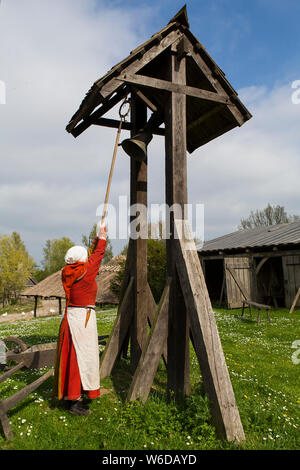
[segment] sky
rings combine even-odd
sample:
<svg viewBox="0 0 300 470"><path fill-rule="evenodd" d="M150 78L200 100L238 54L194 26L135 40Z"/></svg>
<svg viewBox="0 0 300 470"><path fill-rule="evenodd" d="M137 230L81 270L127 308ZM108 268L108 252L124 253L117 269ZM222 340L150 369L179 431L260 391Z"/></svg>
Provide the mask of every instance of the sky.
<svg viewBox="0 0 300 470"><path fill-rule="evenodd" d="M89 232L92 225L99 220L96 210L104 199L116 133L114 129L92 126L76 139L64 129L92 84L139 45L165 26L185 3L174 0L116 1L90 0L1 0L0 8L0 235L18 231L37 264L41 261L46 240L66 236L79 245L82 234ZM299 26L300 2L295 0L205 0L186 1L191 32L196 36L223 71L253 116L244 126L233 130L188 155L188 198L191 205L204 204L204 238L208 240L236 230L242 218L248 217L251 210L262 209L268 204L284 206L288 214L300 214L298 177L300 170L300 91L293 87L300 87L300 41ZM164 151L163 138L156 135L148 146L149 177L149 203L164 204ZM129 196L129 158L119 147L109 202L117 206L120 196ZM114 254L118 254L128 240L112 239ZM128 137L128 132L122 131L122 139Z"/></svg>

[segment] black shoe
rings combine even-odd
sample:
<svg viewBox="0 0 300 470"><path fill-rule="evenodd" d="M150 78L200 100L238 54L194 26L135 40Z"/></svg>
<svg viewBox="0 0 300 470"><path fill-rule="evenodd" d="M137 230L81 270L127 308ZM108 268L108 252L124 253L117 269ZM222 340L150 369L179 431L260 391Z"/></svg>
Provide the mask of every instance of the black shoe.
<svg viewBox="0 0 300 470"><path fill-rule="evenodd" d="M82 416L87 416L91 414L91 411L83 405L81 401L77 400L71 406L69 410L69 412L75 415Z"/></svg>

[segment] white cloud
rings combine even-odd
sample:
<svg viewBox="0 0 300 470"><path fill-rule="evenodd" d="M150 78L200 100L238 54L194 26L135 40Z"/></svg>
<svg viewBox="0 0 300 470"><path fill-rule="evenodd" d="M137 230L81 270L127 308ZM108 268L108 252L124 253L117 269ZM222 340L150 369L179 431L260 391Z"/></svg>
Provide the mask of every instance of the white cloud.
<svg viewBox="0 0 300 470"><path fill-rule="evenodd" d="M190 196L194 201L198 199L205 204L206 226L206 238L212 238L235 230L240 221L241 217L247 217L251 210L264 208L268 203L284 205L288 213L300 214L298 177L300 169L300 137L298 132L300 121L300 106L293 105L291 101L291 90L290 83L270 90L260 87L250 87L241 91L241 96L253 115L252 119L240 128L237 128L193 153L189 162ZM197 180L193 175L198 174Z"/></svg>
<svg viewBox="0 0 300 470"><path fill-rule="evenodd" d="M39 261L44 242L48 238L67 234L79 242L82 232L88 231L94 221L96 208L104 197L115 135L115 130L99 128L90 129L76 140L66 132L65 127L93 82L104 74L116 63L128 55L130 51L147 38L141 36L143 23L148 14L148 8L136 7L140 21L137 29L132 9L127 12L93 0L54 0L50 2L37 0L16 0L12 2L3 2L0 7L1 79L6 85L6 104L0 107L1 134L0 151L1 158L0 191L0 233L19 231L33 256ZM128 173L129 159L124 157L119 159L114 176L114 182L120 191L128 192ZM41 238L38 244L34 233L39 233Z"/></svg>
<svg viewBox="0 0 300 470"><path fill-rule="evenodd" d="M75 140L64 128L93 82L104 74L116 63L128 55L130 51L149 37L143 30L149 16L149 8L137 7L135 12L111 8L102 1L102 9L96 9L94 0L56 0L42 2L38 0L3 1L0 7L0 43L5 45L0 52L0 79L6 83L6 105L0 105L1 136L0 147L1 163L0 186L0 234L16 230L20 233L32 255L39 262L45 240L49 238L67 236L80 243L81 234L88 231L95 219L95 210L104 198L116 131L99 127L90 128ZM269 202L284 205L289 213L299 213L299 194L297 176L299 172L299 134L300 106L292 105L290 84L269 90L265 87L249 87L241 90L241 97L252 113L253 118L241 128L236 129L188 155L188 173L189 203L205 203L206 238L211 238L234 230L242 217L247 216L251 209L262 208ZM164 184L164 143L162 137L155 137L149 146L149 202L163 203L165 195ZM129 158L119 147L109 202L116 205L119 195L129 194ZM115 252L122 247L123 242L114 244ZM129 135L123 132L121 140Z"/></svg>

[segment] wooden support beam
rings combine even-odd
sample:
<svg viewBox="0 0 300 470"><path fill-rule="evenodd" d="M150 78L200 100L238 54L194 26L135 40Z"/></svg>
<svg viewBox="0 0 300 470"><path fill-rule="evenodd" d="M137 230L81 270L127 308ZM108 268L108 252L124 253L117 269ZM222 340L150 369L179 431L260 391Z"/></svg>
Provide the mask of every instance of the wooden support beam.
<svg viewBox="0 0 300 470"><path fill-rule="evenodd" d="M232 114L236 120L239 126L243 125L245 121L245 118L242 113L235 104L232 103L229 95L223 87L218 79L214 75L214 74L205 62L201 55L195 51L191 44L189 47L189 57L191 57L200 68L215 90L220 94L224 96L227 96L228 100L227 105L229 110Z"/></svg>
<svg viewBox="0 0 300 470"><path fill-rule="evenodd" d="M255 274L257 277L262 267L269 258L270 257L264 257L258 264L255 271Z"/></svg>
<svg viewBox="0 0 300 470"><path fill-rule="evenodd" d="M201 371L205 390L209 397L211 404L213 420L219 435L226 438L230 441L244 441L245 437L228 371L209 296L197 251L188 222L183 220L175 220L177 234L183 234L177 239L176 264L187 310L189 315L194 345Z"/></svg>
<svg viewBox="0 0 300 470"><path fill-rule="evenodd" d="M132 319L133 310L132 307L132 302L134 279L131 278L122 301L119 305L118 314L109 338L100 360L100 378L103 378L110 374L119 355L122 349L123 344L126 337L129 326Z"/></svg>
<svg viewBox="0 0 300 470"><path fill-rule="evenodd" d="M138 215L140 223L136 226L136 230L139 235L137 239L134 237L131 242L133 247L132 254L131 274L134 278L133 321L131 327L131 368L133 373L137 366L147 338L147 303L148 299L147 292L147 240L143 233L144 232L148 233L147 228L147 214L133 214L131 217L132 224ZM141 162L130 157L130 206L141 205L147 209L147 175L148 171L147 162L147 158ZM131 98L131 121L132 127L131 134L132 138L147 122L147 105L132 93Z"/></svg>
<svg viewBox="0 0 300 470"><path fill-rule="evenodd" d="M295 307L300 296L300 287L299 287L294 300L289 312L290 314L293 313Z"/></svg>
<svg viewBox="0 0 300 470"><path fill-rule="evenodd" d="M153 325L157 309L157 305L155 301L150 287L148 283L147 282L148 300L148 320L150 327L150 329ZM162 356L166 367L167 365L167 341L163 347L163 351Z"/></svg>
<svg viewBox="0 0 300 470"><path fill-rule="evenodd" d="M35 296L34 299L35 299L34 306L34 318L38 317L37 316L37 308L38 300L38 296Z"/></svg>
<svg viewBox="0 0 300 470"><path fill-rule="evenodd" d="M120 122L120 121L113 119L103 118L99 119L93 123L95 125L107 127L112 128L119 128ZM131 123L126 122L122 122L122 130L132 130L132 126ZM163 136L165 135L165 130L162 128L156 128L158 129L154 130L153 134Z"/></svg>
<svg viewBox="0 0 300 470"><path fill-rule="evenodd" d="M168 310L170 287L170 279L169 279L163 293L149 334L142 354L135 372L131 386L128 393L127 400L135 400L139 397L144 402L147 400L162 353L167 340L168 330Z"/></svg>
<svg viewBox="0 0 300 470"><path fill-rule="evenodd" d="M54 369L50 369L49 371L44 374L39 378L30 384L20 390L10 397L3 401L0 398L0 419L4 433L7 440L13 438L13 432L10 425L9 421L7 417L7 411L13 407L18 403L24 399L41 385L47 379L54 374Z"/></svg>
<svg viewBox="0 0 300 470"><path fill-rule="evenodd" d="M137 86L153 88L169 92L187 95L196 98L217 103L230 104L229 97L223 94L216 93L194 87L189 86L170 81L154 78L148 77L141 75L133 75L125 74L117 79L126 83L133 84Z"/></svg>
<svg viewBox="0 0 300 470"><path fill-rule="evenodd" d="M154 112L158 111L158 108L140 91L142 90L136 89L134 91L137 96L143 101L144 101L147 106Z"/></svg>
<svg viewBox="0 0 300 470"><path fill-rule="evenodd" d="M123 72L130 75L136 74L138 72L160 54L169 48L175 43L183 37L183 33L176 29L169 32L167 36L161 38L157 37L157 41L148 49L143 53L142 57L138 60L134 60L130 64L126 66ZM101 95L104 99L111 95L115 91L120 87L120 80L116 78L113 78L102 86L100 91ZM134 50L132 54L134 56Z"/></svg>
<svg viewBox="0 0 300 470"><path fill-rule="evenodd" d="M127 87L123 87L118 90L116 94L115 94L85 119L76 126L71 132L74 137L77 137L98 120L107 112L111 109L127 95L129 91ZM67 128L68 130L68 125Z"/></svg>
<svg viewBox="0 0 300 470"><path fill-rule="evenodd" d="M104 378L110 374L120 353L129 328L133 313L132 302L134 279L131 278L122 301L119 305L117 318L116 319L112 331L100 360L100 378Z"/></svg>
<svg viewBox="0 0 300 470"><path fill-rule="evenodd" d="M170 233L166 240L167 258L167 276L173 279L170 288L169 315L168 350L168 390L175 393L178 398L190 394L190 385L189 336L189 324L184 301L175 265L176 253L176 245L174 239L174 215L171 211L170 218ZM183 213L187 199L187 173L186 150L186 94L171 92L165 107L165 126L166 130L165 143L165 168L166 190L166 203L169 208L177 203ZM186 57L178 61L176 54L176 47L168 56L166 78L171 82L180 86L186 83Z"/></svg>

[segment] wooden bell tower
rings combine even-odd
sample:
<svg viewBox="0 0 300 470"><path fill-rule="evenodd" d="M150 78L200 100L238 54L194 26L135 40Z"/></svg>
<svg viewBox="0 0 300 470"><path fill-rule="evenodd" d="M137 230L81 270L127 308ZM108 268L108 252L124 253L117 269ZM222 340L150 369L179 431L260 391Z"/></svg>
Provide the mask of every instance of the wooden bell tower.
<svg viewBox="0 0 300 470"><path fill-rule="evenodd" d="M160 301L157 306L147 280L147 240L143 238L134 239L130 238L125 272L117 318L101 359L100 374L102 378L110 374L126 343L130 337L130 356L133 378L128 394L128 400L147 399L161 356L166 364L168 377L168 389L178 396L190 394L189 357L190 340L196 352L206 392L211 402L213 420L219 434L231 441L243 441L245 437L203 274L188 222L184 216L178 218L171 213L170 233L166 240L167 254L167 274L166 285ZM206 143L250 119L251 115L238 98L235 91L226 79L225 75L190 31L185 6L164 28L135 50L125 59L114 67L92 87L66 129L76 137L92 125L119 127L119 121L101 117L129 93L131 97L131 121L122 127L129 130L132 137L147 124L147 109L161 113L165 126L154 129L153 133L165 136L165 199L168 206L177 204L183 209L187 202L187 155ZM130 157L130 204L140 203L147 206L147 157L140 161ZM141 233L147 224L146 215L139 225ZM147 334L148 321L152 330Z"/></svg>

